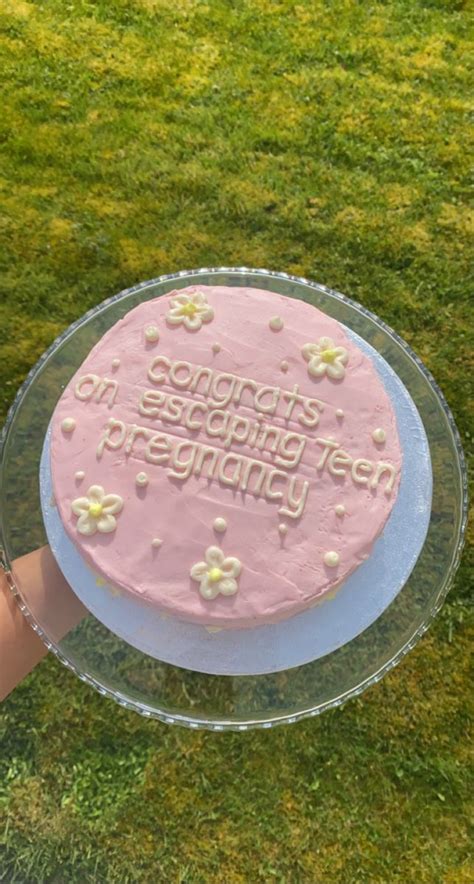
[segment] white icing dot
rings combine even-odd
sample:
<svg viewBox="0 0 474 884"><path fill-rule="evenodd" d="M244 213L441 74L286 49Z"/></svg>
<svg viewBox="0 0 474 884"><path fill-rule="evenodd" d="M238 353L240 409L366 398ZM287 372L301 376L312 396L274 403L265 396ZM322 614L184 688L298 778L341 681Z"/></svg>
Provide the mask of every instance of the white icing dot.
<svg viewBox="0 0 474 884"><path fill-rule="evenodd" d="M151 542L152 547L154 548L158 548L162 545L163 541L159 538L153 538Z"/></svg>
<svg viewBox="0 0 474 884"><path fill-rule="evenodd" d="M221 348L221 347L218 343L214 343L212 346L212 350L215 354L216 353L220 352Z"/></svg>
<svg viewBox="0 0 474 884"><path fill-rule="evenodd" d="M145 337L148 342L154 342L158 341L159 337L159 333L158 328L154 325L150 325L145 328Z"/></svg>
<svg viewBox="0 0 474 884"><path fill-rule="evenodd" d="M288 526L284 523L280 523L278 527L278 530L281 535L286 535L288 531Z"/></svg>
<svg viewBox="0 0 474 884"><path fill-rule="evenodd" d="M372 436L373 440L377 443L381 443L385 442L386 438L386 434L384 430L381 428L377 428L373 431Z"/></svg>
<svg viewBox="0 0 474 884"><path fill-rule="evenodd" d="M339 505L336 505L335 510L336 515L341 516L342 516L346 513L346 509L345 505L341 504L337 504Z"/></svg>
<svg viewBox="0 0 474 884"><path fill-rule="evenodd" d="M68 417L64 419L63 420L61 426L63 431L68 433L72 432L75 428L76 426L76 422L74 418Z"/></svg>
<svg viewBox="0 0 474 884"><path fill-rule="evenodd" d="M282 329L283 327L283 322L281 318L282 317L277 316L273 317L269 320L269 327L273 330L278 331Z"/></svg>
<svg viewBox="0 0 474 884"><path fill-rule="evenodd" d="M214 520L213 526L214 530L221 533L225 532L227 528L227 523L224 517L219 517Z"/></svg>
<svg viewBox="0 0 474 884"><path fill-rule="evenodd" d="M327 551L324 556L324 562L326 566L331 567L335 567L339 564L340 558L339 554L334 551Z"/></svg>
<svg viewBox="0 0 474 884"><path fill-rule="evenodd" d="M114 358L111 363L111 365L113 369L117 369L120 365L120 359L118 358Z"/></svg>
<svg viewBox="0 0 474 884"><path fill-rule="evenodd" d="M136 476L135 480L137 485L142 486L142 487L147 485L149 481L149 480L148 476L146 472L141 472L136 475Z"/></svg>
<svg viewBox="0 0 474 884"><path fill-rule="evenodd" d="M75 478L77 481L81 481L83 480L85 476L85 472L81 470L80 470L75 473Z"/></svg>
<svg viewBox="0 0 474 884"><path fill-rule="evenodd" d="M280 365L281 372L282 371L286 373L288 371L289 367L289 365L287 361L285 360L283 360Z"/></svg>
<svg viewBox="0 0 474 884"><path fill-rule="evenodd" d="M344 412L342 409L338 408L336 411L336 415L339 419L340 418L344 417Z"/></svg>

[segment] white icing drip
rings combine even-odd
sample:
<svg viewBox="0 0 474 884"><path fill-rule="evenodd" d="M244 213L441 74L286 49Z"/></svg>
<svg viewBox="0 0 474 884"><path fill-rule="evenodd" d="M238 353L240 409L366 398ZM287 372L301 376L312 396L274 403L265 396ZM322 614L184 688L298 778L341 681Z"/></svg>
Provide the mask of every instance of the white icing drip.
<svg viewBox="0 0 474 884"><path fill-rule="evenodd" d="M344 504L340 504L336 505L335 510L336 515L341 517L342 516L346 513L346 508Z"/></svg>
<svg viewBox="0 0 474 884"><path fill-rule="evenodd" d="M214 599L219 593L226 596L236 594L238 587L237 579L241 572L241 563L236 557L226 557L220 548L212 546L206 550L205 561L198 562L191 568L190 577L201 584L199 590L202 597L207 600Z"/></svg>
<svg viewBox="0 0 474 884"><path fill-rule="evenodd" d="M118 358L114 358L111 363L112 370L113 369L117 369L119 366L120 368L120 359Z"/></svg>
<svg viewBox="0 0 474 884"><path fill-rule="evenodd" d="M76 426L76 421L73 417L68 417L63 419L61 426L62 430L67 433L72 433Z"/></svg>
<svg viewBox="0 0 474 884"><path fill-rule="evenodd" d="M153 538L151 542L151 546L154 548L158 548L161 547L161 546L163 542L164 541L159 538Z"/></svg>
<svg viewBox="0 0 474 884"><path fill-rule="evenodd" d="M227 527L227 521L222 517L217 517L214 521L213 526L214 530L220 533L222 533L226 531Z"/></svg>
<svg viewBox="0 0 474 884"><path fill-rule="evenodd" d="M317 343L308 343L304 345L301 351L303 357L308 364L308 372L311 376L320 377L326 374L331 378L336 379L342 379L345 375L345 366L348 361L348 352L344 347L336 346L333 340L328 337L321 337Z"/></svg>
<svg viewBox="0 0 474 884"><path fill-rule="evenodd" d="M91 485L87 492L87 496L77 498L72 501L71 507L74 514L78 516L77 529L80 534L89 536L97 533L112 533L116 527L115 515L123 509L123 500L118 494L105 494L104 487L97 485Z"/></svg>
<svg viewBox="0 0 474 884"><path fill-rule="evenodd" d="M340 559L339 554L335 551L329 551L324 554L324 562L326 566L331 567L335 567L339 565Z"/></svg>
<svg viewBox="0 0 474 884"><path fill-rule="evenodd" d="M377 428L373 431L372 435L373 441L379 444L380 444L386 441L386 435L385 431L381 428Z"/></svg>
<svg viewBox="0 0 474 884"><path fill-rule="evenodd" d="M278 530L281 535L286 535L288 531L288 526L284 523L280 523L278 526Z"/></svg>
<svg viewBox="0 0 474 884"><path fill-rule="evenodd" d="M280 363L280 368L282 372L286 373L288 371L289 367L288 361L284 360Z"/></svg>
<svg viewBox="0 0 474 884"><path fill-rule="evenodd" d="M137 485L143 487L149 484L149 478L146 472L140 472L136 475L135 480Z"/></svg>
<svg viewBox="0 0 474 884"><path fill-rule="evenodd" d="M75 476L75 480L80 481L82 481L85 477L85 472L82 470L78 470L80 471L76 471Z"/></svg>
<svg viewBox="0 0 474 884"><path fill-rule="evenodd" d="M147 341L151 343L156 343L159 339L159 331L156 325L150 325L145 328L144 334Z"/></svg>
<svg viewBox="0 0 474 884"><path fill-rule="evenodd" d="M269 328L275 331L280 331L283 327L283 321L280 316L273 316L269 321Z"/></svg>

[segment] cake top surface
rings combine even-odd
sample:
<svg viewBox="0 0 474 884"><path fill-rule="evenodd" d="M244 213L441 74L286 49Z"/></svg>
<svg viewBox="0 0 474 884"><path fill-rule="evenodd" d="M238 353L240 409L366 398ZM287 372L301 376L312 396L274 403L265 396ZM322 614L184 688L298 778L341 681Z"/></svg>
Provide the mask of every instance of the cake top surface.
<svg viewBox="0 0 474 884"><path fill-rule="evenodd" d="M246 627L285 618L306 608L334 589L368 556L394 505L400 476L401 454L393 408L375 368L339 323L306 303L263 290L239 287L195 286L142 303L111 328L94 347L61 396L52 418L51 463L54 493L65 530L101 580L182 619L213 626Z"/></svg>

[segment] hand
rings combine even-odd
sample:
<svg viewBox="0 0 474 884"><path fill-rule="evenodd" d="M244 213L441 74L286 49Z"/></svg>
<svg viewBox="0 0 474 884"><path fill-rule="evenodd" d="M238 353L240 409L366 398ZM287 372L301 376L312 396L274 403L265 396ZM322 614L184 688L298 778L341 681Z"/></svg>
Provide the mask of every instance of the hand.
<svg viewBox="0 0 474 884"><path fill-rule="evenodd" d="M45 546L15 560L12 565L10 575L0 570L0 700L4 699L13 688L28 674L47 652L46 646L28 623L17 604L8 584L11 575L14 584L21 589L21 594L39 625L48 624L48 636L54 643L58 642L89 613L80 602L61 573L49 547Z"/></svg>

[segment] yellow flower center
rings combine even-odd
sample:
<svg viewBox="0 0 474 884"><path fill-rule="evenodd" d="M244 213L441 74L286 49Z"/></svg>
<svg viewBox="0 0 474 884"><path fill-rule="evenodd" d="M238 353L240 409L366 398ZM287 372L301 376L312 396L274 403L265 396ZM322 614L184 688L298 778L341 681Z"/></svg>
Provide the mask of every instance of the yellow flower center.
<svg viewBox="0 0 474 884"><path fill-rule="evenodd" d="M183 315L193 317L196 312L198 308L194 303L188 302L180 308L180 314Z"/></svg>
<svg viewBox="0 0 474 884"><path fill-rule="evenodd" d="M223 574L223 573L220 568L217 567L213 567L208 573L208 578L210 582L217 582L222 578Z"/></svg>
<svg viewBox="0 0 474 884"><path fill-rule="evenodd" d="M101 504L97 502L94 502L89 505L89 515L96 519L100 517L102 513L103 509L102 504Z"/></svg>
<svg viewBox="0 0 474 884"><path fill-rule="evenodd" d="M326 363L330 363L334 361L337 356L337 351L334 349L326 349L321 353L321 357L322 361Z"/></svg>

